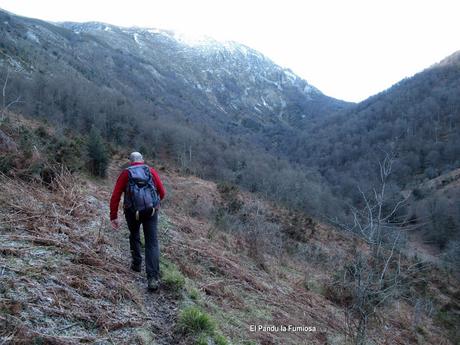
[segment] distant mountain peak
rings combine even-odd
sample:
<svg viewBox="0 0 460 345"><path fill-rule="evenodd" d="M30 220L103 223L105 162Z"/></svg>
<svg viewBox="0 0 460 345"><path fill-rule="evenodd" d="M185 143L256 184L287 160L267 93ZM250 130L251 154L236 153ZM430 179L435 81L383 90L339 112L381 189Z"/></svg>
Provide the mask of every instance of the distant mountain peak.
<svg viewBox="0 0 460 345"><path fill-rule="evenodd" d="M297 75L290 69L280 67L260 52L245 45L234 41L220 41L205 35L191 35L175 31L155 28L129 27L119 27L112 25L99 22L76 23L72 22L64 22L58 24L77 33L83 32L88 33L100 32L102 34L109 32L115 34L120 33L124 33L132 36L133 41L137 44L140 49L147 48L147 42L160 36L177 43L190 51L194 51L211 63L215 63L212 59L235 61L235 65L245 64L246 69L253 69L261 77L281 90L283 84L289 84L295 87L310 100L315 96L325 97L322 92ZM278 75L276 80L267 77L262 70L267 68L274 69ZM259 64L263 64L264 68L258 68Z"/></svg>
<svg viewBox="0 0 460 345"><path fill-rule="evenodd" d="M223 123L246 124L248 129L279 125L297 127L306 125L311 118L328 115L349 105L345 102L328 97L289 69L281 67L260 52L245 45L232 41L219 41L207 36L192 36L174 31L155 28L121 27L97 21L83 23L69 22L54 23L4 14L4 18L15 24L13 29L0 25L3 35L0 41L6 47L10 47L11 57L15 57L15 47L21 46L24 51L37 51L33 59L25 59L19 55L15 58L24 68L49 74L60 74L78 75L92 83L135 97L143 97L148 102L154 101L159 111L179 113L187 117L200 116L208 123L215 122L216 127ZM206 116L216 119L211 121ZM49 61L53 61L51 69Z"/></svg>
<svg viewBox="0 0 460 345"><path fill-rule="evenodd" d="M437 64L436 64L432 67L443 66L460 66L460 50L459 50L455 52L442 60Z"/></svg>

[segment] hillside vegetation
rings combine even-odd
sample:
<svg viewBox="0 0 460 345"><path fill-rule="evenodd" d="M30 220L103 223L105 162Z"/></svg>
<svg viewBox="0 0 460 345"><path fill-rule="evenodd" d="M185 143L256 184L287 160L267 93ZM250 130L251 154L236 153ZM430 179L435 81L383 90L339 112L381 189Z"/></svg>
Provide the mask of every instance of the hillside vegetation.
<svg viewBox="0 0 460 345"><path fill-rule="evenodd" d="M122 28L100 23L51 23L17 16L0 10L0 239L0 311L0 335L5 343L200 344L458 344L460 229L458 170L460 166L460 59L459 52L359 104L352 104L329 98L313 86L252 49L233 42L222 43L207 39L192 45L174 32L150 29ZM163 284L158 294L146 293L144 276L130 272L127 228L114 231L109 226L107 205L114 182L130 151L140 151L159 171L169 193L160 217ZM251 331L251 325L308 327L302 331L265 330Z"/></svg>
<svg viewBox="0 0 460 345"><path fill-rule="evenodd" d="M0 11L0 73L2 81L9 77L6 93L6 103L19 97L21 101L13 107L25 115L48 120L57 128L71 128L87 134L94 125L105 139L114 145L134 147L152 157L167 156L175 160L182 169L210 179L230 181L252 191L270 195L293 207L323 212L337 203L316 171L289 162L289 158L274 154L272 149L301 122L305 126L314 117L325 116L350 104L327 97L299 77L275 64L258 52L233 42L221 43L211 40L195 46L189 45L171 32L140 29L127 29L99 23L67 23L56 25L37 20L19 17ZM270 187L278 184L279 188L274 194Z"/></svg>
<svg viewBox="0 0 460 345"><path fill-rule="evenodd" d="M450 253L458 253L460 245L460 213L457 206L460 202L460 194L458 188L452 188L446 195L429 191L423 195L419 192L427 185L443 176L447 176L460 167L460 52L456 52L439 63L432 66L410 78L405 79L388 89L346 110L313 122L297 136L286 137L281 147L290 160L309 167L315 167L335 196L339 196L352 205L363 205L362 192L372 194L381 179L379 165L386 155L393 156L394 162L387 189L389 193L388 208L399 199L401 192L410 191L408 204L418 203L418 212L412 212L407 208L398 218L410 217L412 222L417 223L422 232L425 241L445 251L447 243L452 242ZM426 199L424 203L417 202L422 198ZM329 214L331 218L337 215Z"/></svg>
<svg viewBox="0 0 460 345"><path fill-rule="evenodd" d="M288 207L343 222L350 222L349 205L359 205L363 199L360 191L371 192L379 182L378 164L388 153L396 157L388 189L392 202L399 197L400 192L409 189L415 190L419 184L459 168L460 147L459 52L357 105L329 98L320 91L288 70L281 68L256 51L234 42L222 43L209 39L191 44L173 32L151 29L123 28L101 23L67 23L53 24L0 12L0 73L3 79L9 78L4 99L5 103L19 99L13 108L27 115L45 119L63 133L68 127L87 134L94 127L108 143L136 148L152 157L170 157L182 170L216 181L228 181L252 192L256 192ZM454 229L448 236L433 243L443 249L447 241L458 241L460 221L455 213L449 213ZM455 193L453 203L458 202L459 196Z"/></svg>
<svg viewBox="0 0 460 345"><path fill-rule="evenodd" d="M301 139L291 148L298 150L290 156L311 165L317 166L330 183L340 189L340 193L359 199L359 193L352 184L360 181L364 190L372 186L379 177L375 172L376 157L382 156L382 152L394 152L397 159L393 172L393 181L399 188L408 187L414 188L420 183L451 171L460 167L460 51L410 78L404 79L390 88L346 110L308 128Z"/></svg>
<svg viewBox="0 0 460 345"><path fill-rule="evenodd" d="M350 308L355 302L354 292L342 283L358 252L366 253L369 249L365 242L299 213L292 212L228 184L220 184L181 174L168 163L155 162L168 190L168 197L163 206L159 230L162 253L162 287L158 294L147 293L143 275L129 271L128 230L124 227L118 231L110 230L108 220L108 199L127 152L121 152L121 156L115 154L106 179L95 179L81 173L72 174L64 168L54 167L51 180L44 179L44 174L25 173L22 166L16 165L1 175L0 221L2 281L1 316L3 340L17 344L40 343L67 344L80 343L153 344L344 344L354 339L354 315ZM401 251L398 258L402 272L397 293L388 298L369 322L368 339L377 344L453 344L457 341L458 281L431 264L409 259ZM41 156L43 166L51 166L46 144L35 148L33 156L26 156L20 134L23 127L48 132L48 142L53 142L53 130L16 116L13 124L2 124L0 129L16 144L16 154L23 158L16 163L26 165ZM316 327L313 332L250 331L250 325L286 325Z"/></svg>

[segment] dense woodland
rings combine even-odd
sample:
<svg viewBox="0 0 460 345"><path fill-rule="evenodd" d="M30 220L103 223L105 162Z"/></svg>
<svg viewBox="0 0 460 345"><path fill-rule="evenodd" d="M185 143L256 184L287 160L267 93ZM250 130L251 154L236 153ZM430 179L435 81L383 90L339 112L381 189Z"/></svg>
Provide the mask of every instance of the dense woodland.
<svg viewBox="0 0 460 345"><path fill-rule="evenodd" d="M331 184L342 187L342 193L351 194L347 189L351 187L350 176L360 176L366 180L373 181L371 172L382 151L395 153L397 160L393 175L394 181L402 188L414 187L423 180L431 179L460 167L460 82L460 53L451 57L451 62L436 65L413 77L402 81L385 91L368 99L349 110L331 117L314 125L296 142L292 146L298 149L290 153L299 161L317 166Z"/></svg>
<svg viewBox="0 0 460 345"><path fill-rule="evenodd" d="M443 195L423 191L423 184L430 180L460 168L460 54L457 52L442 62L408 79L403 80L389 89L360 103L355 107L318 122L292 142L285 145L294 149L290 153L291 158L308 166L315 166L331 187L335 195L347 196L353 205L362 202L362 196L357 185L364 191L369 191L379 184L379 163L387 152L395 157L389 187L396 199L401 198L401 191L415 191L415 200L408 200L407 205L416 204L422 198L425 206L415 210L408 207L403 211L414 220L419 219L423 226L426 240L445 248L449 241L455 240L450 246L452 251L459 252L460 214L458 208L458 189Z"/></svg>

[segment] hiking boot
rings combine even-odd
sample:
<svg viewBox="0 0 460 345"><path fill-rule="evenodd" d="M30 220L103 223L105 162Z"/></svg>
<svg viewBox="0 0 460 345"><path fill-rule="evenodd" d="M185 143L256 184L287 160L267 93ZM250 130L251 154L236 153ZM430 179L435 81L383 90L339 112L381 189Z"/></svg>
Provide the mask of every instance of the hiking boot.
<svg viewBox="0 0 460 345"><path fill-rule="evenodd" d="M159 286L159 281L158 279L150 278L148 280L148 288L150 291L154 291L158 290Z"/></svg>
<svg viewBox="0 0 460 345"><path fill-rule="evenodd" d="M140 263L139 265L137 265L133 263L131 265L131 270L135 271L136 272L141 272L141 267Z"/></svg>

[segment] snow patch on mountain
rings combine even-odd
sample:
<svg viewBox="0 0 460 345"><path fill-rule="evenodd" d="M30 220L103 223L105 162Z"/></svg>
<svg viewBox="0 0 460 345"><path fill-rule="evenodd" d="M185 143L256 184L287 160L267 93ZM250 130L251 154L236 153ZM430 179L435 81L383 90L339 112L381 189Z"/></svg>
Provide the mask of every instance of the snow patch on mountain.
<svg viewBox="0 0 460 345"><path fill-rule="evenodd" d="M309 94L318 93L319 91L315 88L308 84L306 84L303 90L303 91L305 94Z"/></svg>
<svg viewBox="0 0 460 345"><path fill-rule="evenodd" d="M135 33L134 32L133 37L135 41L138 45L142 45L142 44L139 39L139 34L137 33Z"/></svg>
<svg viewBox="0 0 460 345"><path fill-rule="evenodd" d="M33 32L29 31L27 31L26 35L28 39L29 39L37 43L41 43L40 42L38 38Z"/></svg>
<svg viewBox="0 0 460 345"><path fill-rule="evenodd" d="M158 34L162 33L160 30L152 28L148 28L150 29L146 29L146 31L152 34Z"/></svg>
<svg viewBox="0 0 460 345"><path fill-rule="evenodd" d="M283 71L284 73L291 82L295 82L298 78L299 77L294 74L294 72L293 74L291 70L287 69L286 69Z"/></svg>

